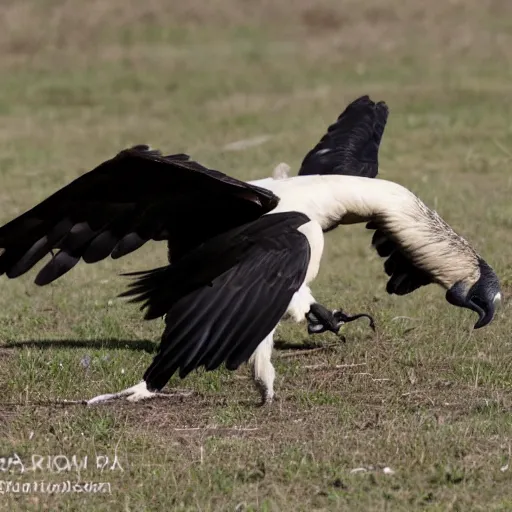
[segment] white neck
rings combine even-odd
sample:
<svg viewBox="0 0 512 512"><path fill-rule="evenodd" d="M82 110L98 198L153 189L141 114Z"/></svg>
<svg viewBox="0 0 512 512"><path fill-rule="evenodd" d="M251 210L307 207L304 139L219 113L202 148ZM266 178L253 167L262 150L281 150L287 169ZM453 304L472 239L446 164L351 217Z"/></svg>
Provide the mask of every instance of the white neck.
<svg viewBox="0 0 512 512"><path fill-rule="evenodd" d="M476 254L466 241L455 233L435 212L431 210L406 188L398 184L386 180L337 175L330 176L310 175L278 180L266 179L252 183L271 190L282 199L272 213L280 211L300 211L319 223L325 231L339 224L349 224L376 220L384 231L418 267L426 271L441 285L448 288L459 280L468 278L468 266L474 266L477 258ZM463 264L461 258L467 260L467 265Z"/></svg>
<svg viewBox="0 0 512 512"><path fill-rule="evenodd" d="M274 192L281 199L279 204L273 212L286 211L301 211L321 224L324 230L339 224L348 224L367 221L376 215L396 209L403 209L404 203L409 203L416 200L416 196L400 185L389 181L351 176L335 175L331 176L309 175L277 180L270 178L254 181L249 183L266 188Z"/></svg>

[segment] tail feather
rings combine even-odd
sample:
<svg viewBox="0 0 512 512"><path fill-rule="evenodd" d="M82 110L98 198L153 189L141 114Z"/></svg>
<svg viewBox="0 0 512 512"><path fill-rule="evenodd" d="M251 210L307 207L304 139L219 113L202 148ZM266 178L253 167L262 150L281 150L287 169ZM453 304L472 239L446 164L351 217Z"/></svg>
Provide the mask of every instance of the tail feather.
<svg viewBox="0 0 512 512"><path fill-rule="evenodd" d="M137 278L133 282L128 285L128 289L119 295L119 297L133 297L127 302L134 303L142 302L141 310L147 309L145 316L147 320L163 317L167 312L169 308L169 303L173 302L173 289L181 293L181 287L179 287L179 275L172 266L169 265L151 270L127 273L121 275Z"/></svg>

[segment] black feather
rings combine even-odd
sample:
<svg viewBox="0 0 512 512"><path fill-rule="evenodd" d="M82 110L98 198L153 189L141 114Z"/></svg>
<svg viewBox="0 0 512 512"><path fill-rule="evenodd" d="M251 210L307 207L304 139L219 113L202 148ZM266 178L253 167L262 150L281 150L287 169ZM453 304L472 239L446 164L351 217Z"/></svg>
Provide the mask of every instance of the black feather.
<svg viewBox="0 0 512 512"><path fill-rule="evenodd" d="M176 370L182 378L201 365L210 371L225 363L227 368L234 369L247 360L258 345L277 324L285 312L293 295L303 283L309 262L310 250L307 238L296 228L309 221L308 216L295 212L266 215L257 220L212 238L172 265L139 274L137 279L123 296L135 296L134 300L143 302L143 308L147 308L146 319L166 315L166 326L158 353L144 377L150 388L161 389Z"/></svg>
<svg viewBox="0 0 512 512"><path fill-rule="evenodd" d="M372 244L376 250L380 257L385 257L391 255L396 249L396 244L387 238L385 234L381 231L377 230L374 234L372 238Z"/></svg>
<svg viewBox="0 0 512 512"><path fill-rule="evenodd" d="M95 263L109 256L118 243L119 239L113 235L111 231L107 230L101 233L92 240L88 245L83 255L83 260L87 263Z"/></svg>
<svg viewBox="0 0 512 512"><path fill-rule="evenodd" d="M74 225L69 232L59 244L61 248L67 251L74 251L94 239L97 231L92 229L88 223L89 222L81 222Z"/></svg>
<svg viewBox="0 0 512 512"><path fill-rule="evenodd" d="M387 257L384 263L384 271L390 277L385 288L388 294L405 295L423 286L433 283L432 277L425 271L415 266L408 256L403 253L396 244L386 232L384 227L382 227L375 221L371 221L365 226L369 229L377 229L372 238L372 244L380 257Z"/></svg>
<svg viewBox="0 0 512 512"><path fill-rule="evenodd" d="M378 175L378 151L389 113L387 105L383 102L375 103L367 96L362 96L347 106L334 124L330 125L327 132L316 146L305 156L298 174L303 175L318 174L322 175L329 174L350 175L373 178Z"/></svg>
<svg viewBox="0 0 512 512"><path fill-rule="evenodd" d="M135 250L151 239L168 240L174 261L213 236L254 220L275 208L279 200L272 192L235 179L194 162L185 154L162 156L161 152L143 144L126 150L70 183L36 206L0 228L0 249L5 250L0 257L0 274L17 277L30 269L47 254L58 248L63 251L58 261L52 263L38 276L38 282L47 284L71 269L81 257L90 263L100 261L109 255L119 258Z"/></svg>
<svg viewBox="0 0 512 512"><path fill-rule="evenodd" d="M15 245L3 250L0 256L0 273L2 274L6 273L9 277L11 271L13 270L19 260L23 258L26 253L31 249L31 245L27 246L15 246ZM14 272L15 277L22 274Z"/></svg>
<svg viewBox="0 0 512 512"><path fill-rule="evenodd" d="M35 282L37 285L42 286L46 285L50 283L67 272L77 264L81 257L73 255L61 250L54 256L48 264L43 267L36 277Z"/></svg>
<svg viewBox="0 0 512 512"><path fill-rule="evenodd" d="M113 250L111 256L113 259L117 259L134 251L139 248L146 243L149 239L144 239L134 232L131 232L124 236L117 244Z"/></svg>
<svg viewBox="0 0 512 512"><path fill-rule="evenodd" d="M29 270L40 259L45 255L49 253L49 246L52 247L48 243L48 236L44 236L31 246L32 247L12 265L11 265L7 272L7 276L10 278L15 278L20 276Z"/></svg>
<svg viewBox="0 0 512 512"><path fill-rule="evenodd" d="M61 240L69 231L72 227L72 222L68 219L62 219L54 228L50 230L48 234L42 237L38 240L26 251L22 248L18 251L6 250L5 264L0 263L0 274L6 273L9 278L15 278L21 276L29 270L41 259L51 251L52 247L58 245Z"/></svg>

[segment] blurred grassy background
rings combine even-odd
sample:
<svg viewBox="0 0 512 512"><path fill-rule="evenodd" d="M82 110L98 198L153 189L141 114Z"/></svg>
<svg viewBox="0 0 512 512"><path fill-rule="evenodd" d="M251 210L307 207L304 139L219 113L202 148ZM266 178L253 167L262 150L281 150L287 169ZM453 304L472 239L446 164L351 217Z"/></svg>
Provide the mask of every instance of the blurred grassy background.
<svg viewBox="0 0 512 512"><path fill-rule="evenodd" d="M28 461L32 454L77 456L117 453L124 471L101 472L92 465L81 472L0 473L0 479L19 481L110 481L112 495L1 495L0 508L7 510L512 510L509 462L512 428L510 311L508 301L491 327L473 333L474 316L446 304L442 291L431 286L405 298L387 297L382 264L369 248L369 235L358 225L329 233L321 274L313 288L318 299L333 307L372 312L378 320L378 335L371 335L363 322L346 326L346 345L327 335L308 340L304 326L285 324L278 331L281 345L318 341L325 349L303 354L275 351L277 403L269 411L256 408L257 398L245 367L236 372L197 373L182 382L174 378L169 385L195 391L187 399L134 405L118 404L92 409L55 405L55 399L87 398L136 383L150 361L162 328L161 322L143 322L137 309L114 299L127 283L116 274L165 262L165 247L153 243L120 261L89 266L82 263L63 279L41 290L33 285L34 271L13 282L4 278L0 303L0 457L15 452ZM298 169L301 159L350 100L366 93L389 104L391 112L380 152L381 177L401 182L415 192L472 243L501 276L506 297L512 283L511 252L512 64L512 4L504 0L467 1L355 0L304 2L225 0L214 2L119 1L4 0L0 7L0 221L8 221L67 182L130 145L145 142L166 152L186 152L202 163L243 179L266 177L281 160ZM246 140L255 144L235 152L229 144ZM355 467L371 468L367 472L350 473ZM383 474L382 467L390 466L396 473Z"/></svg>

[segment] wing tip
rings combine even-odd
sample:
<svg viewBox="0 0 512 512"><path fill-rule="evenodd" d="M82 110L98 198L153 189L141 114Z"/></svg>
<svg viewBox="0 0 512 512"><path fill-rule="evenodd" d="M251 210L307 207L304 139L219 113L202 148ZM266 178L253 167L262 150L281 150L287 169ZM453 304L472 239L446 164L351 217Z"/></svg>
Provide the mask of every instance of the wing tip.
<svg viewBox="0 0 512 512"><path fill-rule="evenodd" d="M389 113L389 108L383 100L376 102L367 94L357 98L347 105L335 122L330 125L325 134L314 148L307 153L302 162L298 175L319 174L329 174L352 175L374 178L378 173L378 151Z"/></svg>

